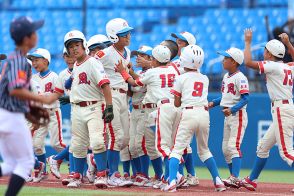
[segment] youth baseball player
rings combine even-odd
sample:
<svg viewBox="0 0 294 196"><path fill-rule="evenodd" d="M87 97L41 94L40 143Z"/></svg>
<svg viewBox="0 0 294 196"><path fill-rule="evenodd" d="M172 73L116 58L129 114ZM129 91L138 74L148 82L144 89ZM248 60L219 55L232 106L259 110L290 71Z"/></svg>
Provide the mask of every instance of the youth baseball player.
<svg viewBox="0 0 294 196"><path fill-rule="evenodd" d="M108 134L109 138L108 143L108 150L109 176L108 183L113 186L129 186L133 183L129 180L122 180L121 176L118 170L119 158L120 158L124 165L130 165L130 156L128 148L129 140L129 116L127 96L128 85L125 82L121 75L115 71L115 65L118 61L122 61L124 67L128 66L130 62L130 51L127 47L130 43L131 31L133 28L128 25L127 21L121 18L116 18L109 21L106 25L106 32L109 40L114 44L103 50L101 50L96 54L96 58L103 64L107 76L109 77L113 100L114 120L108 124Z"/></svg>
<svg viewBox="0 0 294 196"><path fill-rule="evenodd" d="M43 105L44 108L46 108L50 115L50 121L48 125L40 127L37 131L34 132L33 138L34 150L37 157L40 162L46 163L45 139L49 131L50 137L50 141L51 145L55 150L59 152L63 150L67 146L63 143L62 130L62 119L61 115L60 104L58 100L53 103L49 105ZM28 55L27 58L32 61L32 65L38 73L33 75L32 78L34 80L40 85L40 95L45 96L53 93L55 87L58 80L58 75L54 72L53 72L48 68L51 61L51 57L49 51L43 48L39 48ZM40 178L46 178L48 174L45 168L45 173ZM39 181L39 179L34 179L34 181Z"/></svg>
<svg viewBox="0 0 294 196"><path fill-rule="evenodd" d="M251 57L251 50L250 52L252 37L252 29L245 29L244 34L245 42L244 59L246 67L258 70L261 74L265 74L267 80L266 84L271 102L272 123L263 138L259 141L257 149L257 155L254 166L249 177L243 178L241 185L251 191L255 191L257 187L257 180L266 163L271 148L277 143L279 149L279 153L282 158L290 167L294 167L293 133L294 127L293 120L294 122L293 88L293 70L291 70L289 65L283 63L282 59L285 53L285 47L282 42L274 39L266 43L264 51L264 61L253 61Z"/></svg>
<svg viewBox="0 0 294 196"><path fill-rule="evenodd" d="M94 58L87 55L88 51L85 38L82 32L74 30L67 33L64 38L64 44L69 54L73 56L76 60L72 73L71 79L67 81L71 82L70 87L70 101L72 105L72 113L71 117L72 123L72 137L70 149L73 153L74 165L75 172L67 187L72 188L77 188L81 186L83 169L86 162L86 158L89 145L94 153L94 158L97 164L97 174L94 185L99 188L107 188L107 179L106 168L107 158L104 134L105 134L105 123L111 122L113 118L112 101L111 92L109 86L109 82L102 65ZM53 101L65 92L61 88L62 84L59 84L55 89L56 93L46 99Z"/></svg>
<svg viewBox="0 0 294 196"><path fill-rule="evenodd" d="M197 150L199 157L205 164L209 170L212 176L216 191L225 191L226 189L222 181L219 176L217 167L214 159L208 147L209 125L209 113L207 107L208 102L207 99L209 82L208 77L198 72L203 63L204 57L204 51L197 45L191 45L184 48L180 57L181 66L184 67L185 73L177 77L174 87L171 91L174 96L174 105L183 109L179 126L176 135L174 146L170 155L169 176L169 184L165 186L164 191L175 192L177 187L176 178L176 173L178 170L180 160L183 154L184 149L189 145L194 133L196 134L197 146Z"/></svg>
<svg viewBox="0 0 294 196"><path fill-rule="evenodd" d="M16 46L14 52L9 55L8 59L2 68L0 86L0 121L1 125L0 130L0 152L3 161L0 167L0 177L5 176L10 176L10 178L5 195L17 195L25 182L34 165L34 158L31 135L29 128L27 126L24 113L29 112L29 101L33 101L42 103L46 103L46 99L37 95L36 95L29 90L31 74L31 68L29 63L27 62L26 55L29 50L35 47L38 38L36 31L43 26L44 20L34 21L30 18L26 17L20 17L10 22L10 34Z"/></svg>
<svg viewBox="0 0 294 196"><path fill-rule="evenodd" d="M135 180L133 185L140 186L151 186L148 173L149 165L149 160L147 150L145 144L145 140L144 133L146 128L145 123L145 117L144 119L145 114L144 105L142 102L145 96L146 92L146 86L142 87L136 86L138 87L130 87L130 91L132 99L132 111L130 117L130 135L129 150L137 172ZM132 55L139 56L147 60L151 59L152 48L148 46L142 46L136 51L132 51ZM149 67L145 67L139 64L136 65L142 68L136 72L137 76L139 77L147 71Z"/></svg>
<svg viewBox="0 0 294 196"><path fill-rule="evenodd" d="M218 52L219 54L224 56L223 63L223 68L229 72L223 76L222 87L222 96L218 98L213 100L209 104L209 108L219 105L223 108L223 112L225 116L224 124L222 148L224 156L229 168L231 176L227 179L223 180L224 184L228 187L239 188L240 186L239 175L241 167L241 162L242 154L240 149L247 124L248 121L247 118L246 106L248 102L249 96L249 86L248 81L245 75L239 70L239 66L243 63L244 57L244 53L239 49L235 48L231 48L226 51Z"/></svg>
<svg viewBox="0 0 294 196"><path fill-rule="evenodd" d="M107 46L105 43L102 43L106 41L102 38L107 37L101 34L98 34L93 36L88 40L87 44L89 51L89 55L91 56L95 56L96 53L100 50L101 50L108 47Z"/></svg>

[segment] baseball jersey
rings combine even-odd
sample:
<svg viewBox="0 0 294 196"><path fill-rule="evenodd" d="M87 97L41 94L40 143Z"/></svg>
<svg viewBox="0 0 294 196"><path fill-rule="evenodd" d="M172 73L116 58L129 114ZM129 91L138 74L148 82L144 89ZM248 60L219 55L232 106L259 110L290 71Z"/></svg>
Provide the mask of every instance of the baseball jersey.
<svg viewBox="0 0 294 196"><path fill-rule="evenodd" d="M65 86L65 81L71 77L72 72L67 68L60 72L58 77L59 79L59 83L61 84L58 84L58 88L63 90L65 95L69 95L70 91L70 89L65 89L64 84Z"/></svg>
<svg viewBox="0 0 294 196"><path fill-rule="evenodd" d="M29 90L30 86L31 71L31 67L26 58L20 50L16 50L10 54L6 62L2 66L1 73L2 77L0 81L0 107L7 110L11 112L20 112L25 113L29 111L29 102L25 101L13 96L10 96L10 92L15 89L20 88L24 88Z"/></svg>
<svg viewBox="0 0 294 196"><path fill-rule="evenodd" d="M292 99L293 97L292 93L293 87L293 71L289 65L282 63L284 62L264 61L259 61L258 63L261 75L263 72L266 76L266 84L267 88L271 101L284 100Z"/></svg>
<svg viewBox="0 0 294 196"><path fill-rule="evenodd" d="M41 90L39 84L33 79L31 79L30 82L31 87L31 91L36 94L40 94L41 92Z"/></svg>
<svg viewBox="0 0 294 196"><path fill-rule="evenodd" d="M104 97L101 88L102 85L108 83L109 85L109 80L105 72L102 64L94 58L89 56L83 61L83 62L78 64L77 61L74 65L71 78L72 77L73 79L70 94L70 102L74 103L78 103L84 101L100 101L104 100ZM63 93L62 87L58 85L58 87L54 89L58 92Z"/></svg>
<svg viewBox="0 0 294 196"><path fill-rule="evenodd" d="M176 76L180 75L179 71L178 70L175 66L161 66L156 68L148 69L144 74L143 72L142 76L136 79L136 83L138 86L142 86L146 85L147 89L146 95L145 96L143 100L143 104L150 103L158 103L158 101L165 99L171 99L173 98L170 93L170 91L173 86L174 81Z"/></svg>
<svg viewBox="0 0 294 196"><path fill-rule="evenodd" d="M45 96L54 93L55 86L57 85L58 81L58 76L55 72L49 71L46 75L42 76L41 75L40 73L35 74L32 76L32 80L36 81L39 85L40 87L40 95L44 95ZM43 107L48 109L59 108L60 106L59 100L56 100L56 101L49 105L45 104L43 104Z"/></svg>
<svg viewBox="0 0 294 196"><path fill-rule="evenodd" d="M94 58L96 58L101 62L110 81L110 84L112 88L119 88L123 89L127 92L128 86L126 82L125 82L120 73L116 72L115 69L116 65L120 59L121 60L122 60L123 65L126 69L128 67L127 66L130 62L130 51L129 49L125 47L125 49L126 55L121 54L113 45L103 50L98 51Z"/></svg>
<svg viewBox="0 0 294 196"><path fill-rule="evenodd" d="M181 97L181 107L196 106L207 106L208 102L207 98L208 94L209 80L207 76L202 74L198 72L187 72L177 77L173 88L170 92L174 95Z"/></svg>
<svg viewBox="0 0 294 196"><path fill-rule="evenodd" d="M241 95L244 94L249 93L249 86L247 77L242 73L242 72L238 71L229 76L229 73L226 73L223 78L221 92L222 90L222 96L220 104L220 106L226 107L230 107L230 108L236 105L241 99ZM246 105L242 108L246 108L247 104Z"/></svg>
<svg viewBox="0 0 294 196"><path fill-rule="evenodd" d="M132 103L136 105L139 104L141 104L145 96L146 92L147 91L146 86L139 86L133 87L132 85L131 90L133 92L132 99ZM141 71L137 71L136 74L140 77L145 72L140 70Z"/></svg>

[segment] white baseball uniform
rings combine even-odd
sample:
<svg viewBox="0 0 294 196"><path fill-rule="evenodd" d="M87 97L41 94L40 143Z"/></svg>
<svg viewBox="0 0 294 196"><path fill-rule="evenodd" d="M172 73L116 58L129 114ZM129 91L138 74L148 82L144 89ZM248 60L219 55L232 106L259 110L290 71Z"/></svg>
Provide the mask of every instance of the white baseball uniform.
<svg viewBox="0 0 294 196"><path fill-rule="evenodd" d="M72 113L71 117L72 123L72 135L71 148L74 157L79 158L84 158L87 156L87 152L89 144L94 154L104 152L106 151L105 140L106 127L102 118L102 114L104 109L105 104L105 100L101 88L101 86L109 82L108 78L105 72L102 64L98 62L95 58L88 56L83 62L79 64L75 63L72 73L72 77L73 79L70 94L70 101L72 105ZM58 87L55 90L60 93L65 92Z"/></svg>
<svg viewBox="0 0 294 196"><path fill-rule="evenodd" d="M272 117L273 121L266 133L263 137L259 142L257 149L257 156L261 158L268 158L270 150L277 142L279 149L279 153L283 160L289 164L287 165L293 166L294 156L293 144L294 120L294 113L293 96L292 92L293 88L293 77L294 73L290 66L281 62L265 61L260 61L259 64L260 73L265 74L266 78L266 84L270 99L272 108L271 109Z"/></svg>
<svg viewBox="0 0 294 196"><path fill-rule="evenodd" d="M67 68L68 69L65 69L59 73L58 78L59 76L59 82L62 84L58 85L60 89L62 89L63 90L65 95L69 95L70 91L70 89L65 89L64 85L65 85L66 80L68 80L71 76L72 72Z"/></svg>
<svg viewBox="0 0 294 196"><path fill-rule="evenodd" d="M167 104L170 100L171 97L170 90L172 88L175 76L179 74L177 70L172 66L162 66L154 68L148 70L140 77L136 79L136 84L140 86L146 85L147 89L146 95L143 100L145 107L145 124L146 128L145 135L145 142L148 154L151 160L153 160L161 156L157 150L157 143L155 138L156 134L150 129L150 126L155 126L156 122L156 115L152 115L156 112L158 106L162 104Z"/></svg>
<svg viewBox="0 0 294 196"><path fill-rule="evenodd" d="M130 115L130 131L129 129L130 135L129 149L132 158L136 158L147 154L147 150L146 150L144 133L146 128L145 124L145 120L144 116L145 116L144 106L142 102L146 93L146 89L145 85L144 87L136 86L138 87L131 87L132 95L132 103L133 109ZM135 73L141 76L143 72L143 71L139 71Z"/></svg>
<svg viewBox="0 0 294 196"><path fill-rule="evenodd" d="M248 121L246 109L246 105L235 113L225 118L224 125L222 148L225 159L228 164L231 163L233 158L238 157L242 157L241 149L240 149L243 138ZM225 108L230 108L236 105L241 99L241 95L244 94L249 93L249 86L248 81L245 75L242 72L238 71L230 75L227 73L224 75L222 83L222 96L221 101L219 105Z"/></svg>
<svg viewBox="0 0 294 196"><path fill-rule="evenodd" d="M103 65L106 73L109 79L112 93L112 98L113 106L114 118L111 123L108 123L108 129L109 140L108 149L117 151L121 151L120 155L121 161L125 161L130 160L130 155L129 151L127 147L129 143L130 136L129 135L129 115L127 95L128 86L127 84L119 73L115 71L115 67L119 60L122 60L123 66L126 67L130 62L130 50L125 47L125 56L121 54L113 45L105 49L98 51L95 56Z"/></svg>
<svg viewBox="0 0 294 196"><path fill-rule="evenodd" d="M62 131L62 119L59 100L50 105L43 105L44 108L48 110L50 117L50 121L48 125L46 126L42 126L37 130L34 132L33 137L34 150L36 155L41 155L45 153L45 138L48 134L49 131L50 137L50 143L53 148L57 151L59 152L63 150L66 146L63 142ZM54 89L56 85L58 82L58 76L55 72L49 71L45 76L41 76L40 73L35 74L32 76L32 80L35 80L40 86L40 95L45 96L54 93Z"/></svg>
<svg viewBox="0 0 294 196"><path fill-rule="evenodd" d="M175 143L170 156L176 158L180 160L184 152L184 150L190 143L195 131L196 136L197 146L197 151L200 159L203 162L213 156L212 155L208 147L209 127L210 124L209 115L207 108L208 101L207 101L209 81L206 75L196 72L187 72L177 77L174 87L170 92L176 96L181 97L181 105L182 111L180 123L177 131L175 139Z"/></svg>

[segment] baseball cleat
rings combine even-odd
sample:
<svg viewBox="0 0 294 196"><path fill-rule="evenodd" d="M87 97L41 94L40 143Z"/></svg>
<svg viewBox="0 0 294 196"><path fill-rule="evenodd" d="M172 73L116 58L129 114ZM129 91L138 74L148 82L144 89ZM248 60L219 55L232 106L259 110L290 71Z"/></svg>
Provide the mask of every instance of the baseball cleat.
<svg viewBox="0 0 294 196"><path fill-rule="evenodd" d="M226 187L237 188L237 189L241 187L240 183L241 183L239 179L233 176L231 176L228 178L223 180L223 182Z"/></svg>
<svg viewBox="0 0 294 196"><path fill-rule="evenodd" d="M27 182L33 182L33 177L32 176L28 176L25 180Z"/></svg>
<svg viewBox="0 0 294 196"><path fill-rule="evenodd" d="M176 180L174 180L168 184L164 187L163 191L168 192L176 192L177 190L177 184Z"/></svg>
<svg viewBox="0 0 294 196"><path fill-rule="evenodd" d="M101 189L109 187L107 186L108 182L107 184L107 178L106 171L100 171L102 172L97 172L96 178L94 182L94 184L96 187Z"/></svg>
<svg viewBox="0 0 294 196"><path fill-rule="evenodd" d="M51 156L47 158L47 163L49 164L50 170L53 176L54 176L58 179L60 179L61 178L60 171L59 172L60 165L57 160L55 160L53 159L54 155Z"/></svg>
<svg viewBox="0 0 294 196"><path fill-rule="evenodd" d="M72 178L74 174L74 172L70 173L67 177L68 178L62 179L62 183L64 186L68 185L72 180L73 182L73 178Z"/></svg>
<svg viewBox="0 0 294 196"><path fill-rule="evenodd" d="M86 173L86 177L87 177L90 183L93 183L95 179L97 168L96 170L96 165L94 161L94 157L93 154L87 154L87 162L88 168Z"/></svg>
<svg viewBox="0 0 294 196"><path fill-rule="evenodd" d="M40 167L34 170L34 175L33 182L37 183L38 182L39 182L44 179L43 173L44 173L45 168L45 164L42 162L38 162L40 163Z"/></svg>
<svg viewBox="0 0 294 196"><path fill-rule="evenodd" d="M256 181L252 181L248 178L250 177L248 177L244 178L241 182L240 185L250 191L255 191L257 187L257 185Z"/></svg>
<svg viewBox="0 0 294 196"><path fill-rule="evenodd" d="M226 191L227 188L226 187L224 184L214 184L215 188L215 191L220 192Z"/></svg>
<svg viewBox="0 0 294 196"><path fill-rule="evenodd" d="M120 173L118 172L113 173L110 177L109 177L107 181L110 186L123 187L129 187L134 183L129 180L122 179Z"/></svg>
<svg viewBox="0 0 294 196"><path fill-rule="evenodd" d="M82 180L82 175L78 173L74 173L74 175L72 177L72 181L68 183L70 184L67 185L68 188L79 188L81 186Z"/></svg>
<svg viewBox="0 0 294 196"><path fill-rule="evenodd" d="M143 186L149 182L149 180L146 176L145 178L145 175L138 173L137 172L135 180L133 184L133 185L138 186Z"/></svg>
<svg viewBox="0 0 294 196"><path fill-rule="evenodd" d="M182 175L183 174L177 173L177 177L176 181L177 187L178 188L182 187L186 182L186 178Z"/></svg>
<svg viewBox="0 0 294 196"><path fill-rule="evenodd" d="M190 186L195 186L199 185L199 180L197 176L193 176L190 174L188 174L186 180L187 180L186 183Z"/></svg>

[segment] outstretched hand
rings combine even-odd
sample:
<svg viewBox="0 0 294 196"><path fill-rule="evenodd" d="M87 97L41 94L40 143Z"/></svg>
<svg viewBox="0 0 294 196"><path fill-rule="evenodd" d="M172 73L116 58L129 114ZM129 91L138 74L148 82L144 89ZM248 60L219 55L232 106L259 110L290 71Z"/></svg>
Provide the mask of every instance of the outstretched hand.
<svg viewBox="0 0 294 196"><path fill-rule="evenodd" d="M252 40L252 34L253 36L252 29L250 28L246 28L244 31L244 37L245 43L249 43L250 44Z"/></svg>
<svg viewBox="0 0 294 196"><path fill-rule="evenodd" d="M125 69L122 63L122 60L119 60L117 64L115 64L116 68L115 66L115 71L121 73L122 73Z"/></svg>

